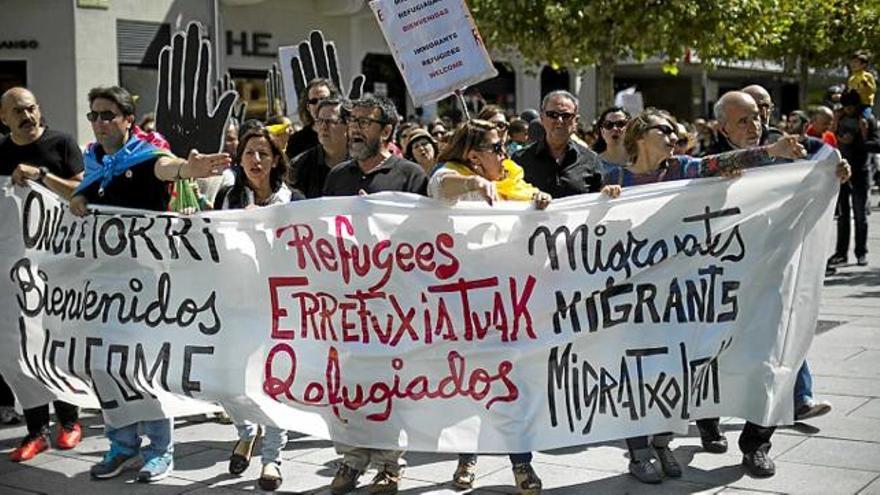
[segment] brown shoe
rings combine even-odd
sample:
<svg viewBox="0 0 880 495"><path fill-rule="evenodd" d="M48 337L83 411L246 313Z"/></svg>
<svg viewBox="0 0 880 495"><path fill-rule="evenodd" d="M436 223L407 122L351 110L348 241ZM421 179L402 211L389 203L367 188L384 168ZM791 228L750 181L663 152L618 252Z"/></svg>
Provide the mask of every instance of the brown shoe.
<svg viewBox="0 0 880 495"><path fill-rule="evenodd" d="M530 463L514 464L513 469L517 490L520 495L539 495L542 491L542 482L533 469Z"/></svg>
<svg viewBox="0 0 880 495"><path fill-rule="evenodd" d="M330 485L331 493L334 495L343 495L352 491L356 488L358 479L362 474L362 472L347 465L342 462L338 468Z"/></svg>
<svg viewBox="0 0 880 495"><path fill-rule="evenodd" d="M368 493L375 495L393 495L398 493L398 485L400 478L399 474L392 473L384 469L374 477L368 489Z"/></svg>
<svg viewBox="0 0 880 495"><path fill-rule="evenodd" d="M456 469L453 475L452 482L454 486L457 490L467 490L473 488L476 470L476 461L471 459L466 460L460 460Z"/></svg>

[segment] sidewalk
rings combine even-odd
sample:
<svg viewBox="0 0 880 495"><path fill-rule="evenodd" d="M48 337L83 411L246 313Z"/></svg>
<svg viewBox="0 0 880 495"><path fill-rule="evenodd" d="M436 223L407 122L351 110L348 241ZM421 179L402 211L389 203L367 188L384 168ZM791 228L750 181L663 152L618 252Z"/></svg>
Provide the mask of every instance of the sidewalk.
<svg viewBox="0 0 880 495"><path fill-rule="evenodd" d="M816 398L832 401L834 408L830 415L776 431L772 451L778 473L770 479L753 479L744 473L736 443L742 424L731 420L724 426L731 449L721 456L702 452L695 427L688 436L676 438L672 446L679 461L687 466L682 479L652 486L641 484L628 475L623 442L536 453L534 464L548 494L650 494L715 493L732 494L765 493L880 494L880 211L876 208L878 196L871 196L874 215L870 216L869 267L845 266L826 280L817 335L808 358L814 374ZM108 447L99 419L92 416L84 419L85 440L73 451L51 450L24 464L10 463L7 454L26 432L24 426L0 427L0 495L37 493L91 495L126 493L139 494L235 494L255 491L261 463L257 456L240 479L227 474L227 460L236 437L234 427L190 418L177 422L174 475L152 486L133 482L134 472L127 472L115 480L91 482L88 471ZM334 473L337 457L329 441L293 435L283 455L283 484L278 493L310 493L329 494L328 485ZM456 464L455 455L408 453L401 494L455 493L448 483ZM481 456L475 494L514 493L513 476L506 456ZM368 484L373 472L360 479Z"/></svg>

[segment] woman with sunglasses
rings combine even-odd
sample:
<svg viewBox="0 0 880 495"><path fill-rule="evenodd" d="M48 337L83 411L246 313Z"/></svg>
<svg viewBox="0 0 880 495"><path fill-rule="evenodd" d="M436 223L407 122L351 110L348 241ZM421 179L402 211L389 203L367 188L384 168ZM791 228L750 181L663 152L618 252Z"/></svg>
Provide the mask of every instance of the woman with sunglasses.
<svg viewBox="0 0 880 495"><path fill-rule="evenodd" d="M538 209L545 209L551 201L550 196L524 181L524 171L505 155L503 142L498 129L494 123L483 120L472 120L467 122L454 133L447 148L437 157L440 165L428 184L428 196L449 202L462 201L485 201L491 205L498 200L532 201ZM542 482L531 466L532 453L509 454L519 494L536 495L541 492ZM472 489L476 474L477 454L460 454L458 465L453 475L453 485L460 490Z"/></svg>
<svg viewBox="0 0 880 495"><path fill-rule="evenodd" d="M596 124L596 131L598 138L592 148L600 157L603 162L612 165L625 165L628 159L625 147L623 141L626 126L630 119L630 114L624 109L620 107L611 107L602 112Z"/></svg>
<svg viewBox="0 0 880 495"><path fill-rule="evenodd" d="M509 137L508 134L509 123L505 111L500 107L496 105L488 105L483 107L477 117L480 120L484 120L493 123L498 131L500 137L506 148Z"/></svg>
<svg viewBox="0 0 880 495"><path fill-rule="evenodd" d="M610 165L606 167L606 183L625 187L629 186L720 175L725 176L736 176L742 169L770 164L775 158L798 159L806 155L804 148L792 137L783 138L769 146L733 151L717 155L700 158L672 155L678 137L674 119L665 111L649 108L632 118L627 127L623 141L628 159L623 166ZM664 476L676 478L682 476L682 470L669 447L671 432L626 439L630 457L629 472L643 483L660 483ZM607 193L613 197L620 195L620 189Z"/></svg>
<svg viewBox="0 0 880 495"><path fill-rule="evenodd" d="M287 161L269 129L261 126L250 130L240 139L236 154L239 158L239 164L232 168L235 179L233 184L220 188L215 200L216 209L248 209L285 203L306 198L296 189L288 188L284 181L288 171ZM266 425L262 443L262 467L258 483L262 490L274 491L282 485L282 477L280 469L281 453L288 439L286 430ZM260 426L249 421L235 422L239 438L229 459L228 469L231 475L241 475L249 466L259 434Z"/></svg>
<svg viewBox="0 0 880 495"><path fill-rule="evenodd" d="M523 169L507 157L497 126L491 122L483 120L472 120L467 122L453 134L446 149L440 153L437 160L441 165L434 173L428 185L428 196L449 202L462 201L485 201L490 205L499 200L533 201L538 209L545 209L551 201L551 197L525 181Z"/></svg>

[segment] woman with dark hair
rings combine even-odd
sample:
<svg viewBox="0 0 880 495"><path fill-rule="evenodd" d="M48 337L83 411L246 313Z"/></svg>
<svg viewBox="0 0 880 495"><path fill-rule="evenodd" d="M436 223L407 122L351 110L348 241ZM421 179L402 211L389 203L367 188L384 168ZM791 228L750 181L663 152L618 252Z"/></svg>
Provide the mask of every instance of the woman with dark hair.
<svg viewBox="0 0 880 495"><path fill-rule="evenodd" d="M807 153L794 137L786 137L769 146L734 151L702 158L695 158L688 156L672 156L678 136L674 119L665 111L649 108L632 118L627 126L623 141L629 159L622 166L606 165L606 184L614 184L625 187L658 182L716 176L736 176L742 169L769 164L776 158L800 159ZM647 483L661 483L664 475L668 477L681 477L682 471L669 446L672 436L671 432L625 439L630 455L629 472L640 481ZM613 196L620 193L619 188Z"/></svg>
<svg viewBox="0 0 880 495"><path fill-rule="evenodd" d="M284 181L288 171L287 162L268 129L263 127L251 130L240 139L237 150L238 164L231 169L235 179L233 184L225 186L219 190L215 200L217 209L249 208L283 203L303 198L298 190L288 188Z"/></svg>
<svg viewBox="0 0 880 495"><path fill-rule="evenodd" d="M620 107L611 107L602 112L596 123L595 132L597 140L591 148L599 155L603 162L615 165L624 165L627 161L627 154L623 144L623 138L626 126L630 119L630 114L624 109Z"/></svg>
<svg viewBox="0 0 880 495"><path fill-rule="evenodd" d="M237 152L239 163L233 168L235 181L232 185L225 186L218 192L215 202L218 209L248 209L285 203L305 197L295 189L289 189L283 180L287 175L287 163L281 151L273 140L271 132L265 126L248 131L240 140ZM265 432L262 443L262 469L258 483L261 489L271 491L278 489L283 482L280 469L281 451L287 443L287 431L273 426L264 426ZM234 475L240 475L249 467L261 426L244 420L235 424L239 436L229 460L228 471Z"/></svg>
<svg viewBox="0 0 880 495"><path fill-rule="evenodd" d="M303 152L319 144L317 132L314 128L314 123L317 116L318 103L323 99L331 97L339 97L339 91L331 80L324 78L316 78L308 83L304 92L300 97L298 107L298 114L303 126L300 130L292 134L289 139L285 151L286 156L291 159Z"/></svg>

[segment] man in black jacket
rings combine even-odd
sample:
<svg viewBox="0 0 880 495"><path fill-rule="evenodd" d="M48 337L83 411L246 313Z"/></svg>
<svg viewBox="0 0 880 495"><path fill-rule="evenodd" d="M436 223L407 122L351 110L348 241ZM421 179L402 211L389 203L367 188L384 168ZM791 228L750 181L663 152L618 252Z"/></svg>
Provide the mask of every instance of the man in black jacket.
<svg viewBox="0 0 880 495"><path fill-rule="evenodd" d="M527 146L513 155L512 159L524 169L526 181L555 198L600 191L602 184L602 168L598 156L582 144L572 139L578 123L578 102L575 96L566 91L558 90L547 94L543 99L540 119L545 132L544 139Z"/></svg>

